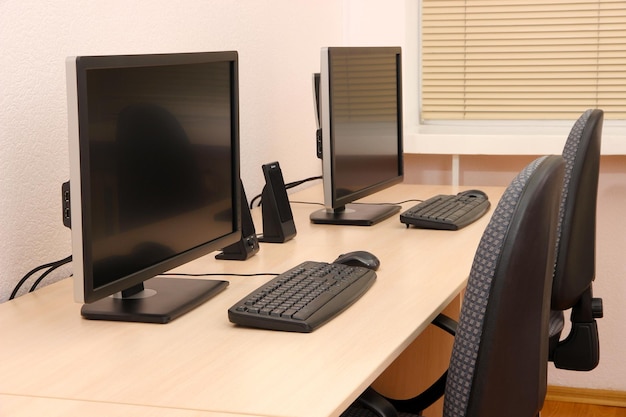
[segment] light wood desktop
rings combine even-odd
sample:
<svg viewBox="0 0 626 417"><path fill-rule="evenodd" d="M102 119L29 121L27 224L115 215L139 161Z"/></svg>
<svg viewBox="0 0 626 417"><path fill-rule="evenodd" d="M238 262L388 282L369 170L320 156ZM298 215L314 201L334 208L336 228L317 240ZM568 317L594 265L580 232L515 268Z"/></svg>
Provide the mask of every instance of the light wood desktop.
<svg viewBox="0 0 626 417"><path fill-rule="evenodd" d="M0 394L0 416L7 417L32 417L36 416L55 417L73 417L77 416L96 417L134 417L138 416L145 417L251 417L229 413L219 413L207 411L135 405L121 404L109 402L100 402L26 396Z"/></svg>
<svg viewBox="0 0 626 417"><path fill-rule="evenodd" d="M307 216L319 207L294 201L321 202L321 185L290 195L298 236L284 244L263 243L257 255L245 261L214 260L213 254L183 266L175 271L190 273L280 273L305 260L331 261L341 253L356 250L372 251L381 261L376 283L359 301L334 319L309 335L242 328L232 325L227 318L227 308L271 277L228 277L229 287L213 299L189 313L166 325L92 321L80 318L80 305L73 302L71 279L63 280L0 306L0 327L3 333L0 345L0 403L17 404L24 398L32 398L33 410L68 406L87 411L93 406L95 416L104 407L137 407L132 415L158 415L162 410L173 409L197 413L188 415L217 416L221 413L262 416L337 416L400 355L464 287L478 241L491 213L458 232L407 229L396 216L371 227L312 225ZM409 199L424 199L439 193L457 193L458 189L446 186L422 186L401 184L366 199L375 202L398 202ZM494 208L503 189L485 187ZM260 210L253 210L257 232L261 232ZM416 202L407 202L402 208L411 207ZM32 402L23 401L25 408Z"/></svg>

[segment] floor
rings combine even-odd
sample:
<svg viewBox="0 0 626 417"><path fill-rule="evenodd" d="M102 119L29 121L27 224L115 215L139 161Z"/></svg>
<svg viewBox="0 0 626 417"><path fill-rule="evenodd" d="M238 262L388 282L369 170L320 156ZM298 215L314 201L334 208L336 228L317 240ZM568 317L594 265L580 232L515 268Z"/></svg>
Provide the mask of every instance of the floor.
<svg viewBox="0 0 626 417"><path fill-rule="evenodd" d="M575 403L562 402L546 401L543 409L541 413L541 417L626 417L626 408L601 406Z"/></svg>

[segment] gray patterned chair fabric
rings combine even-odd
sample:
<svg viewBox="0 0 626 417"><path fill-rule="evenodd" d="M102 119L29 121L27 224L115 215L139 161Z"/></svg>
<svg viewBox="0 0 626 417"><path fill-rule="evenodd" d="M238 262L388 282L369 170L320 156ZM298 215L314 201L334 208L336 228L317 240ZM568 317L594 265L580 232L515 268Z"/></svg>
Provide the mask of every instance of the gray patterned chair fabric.
<svg viewBox="0 0 626 417"><path fill-rule="evenodd" d="M553 283L550 324L550 358L558 368L574 370L590 370L596 367L599 361L599 345L598 332L595 318L602 318L602 299L592 297L592 283L595 278L595 253L596 209L603 114L603 110L591 109L584 112L574 124L564 147L565 171L557 237L557 251ZM571 317L572 326L567 337L559 341L564 325L564 311L572 308Z"/></svg>
<svg viewBox="0 0 626 417"><path fill-rule="evenodd" d="M562 156L544 156L533 161L511 182L500 200L480 241L471 270L455 337L452 355L445 384L444 417L533 417L539 414L546 393L548 352L548 325L552 276L556 247L556 232L564 168ZM411 400L390 400L393 408L372 404L372 398L378 395L369 388L363 397L345 412L343 416L360 416L373 415L386 416L419 414L419 410L413 410Z"/></svg>

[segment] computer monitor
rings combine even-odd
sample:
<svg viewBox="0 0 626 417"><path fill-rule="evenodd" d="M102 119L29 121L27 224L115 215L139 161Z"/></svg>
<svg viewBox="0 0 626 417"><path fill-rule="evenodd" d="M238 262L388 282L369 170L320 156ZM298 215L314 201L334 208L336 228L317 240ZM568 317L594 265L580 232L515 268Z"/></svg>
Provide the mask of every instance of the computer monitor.
<svg viewBox="0 0 626 417"><path fill-rule="evenodd" d="M75 299L84 304L81 313L85 318L112 320L166 323L194 308L225 288L227 281L154 277L182 264L236 242L241 237L241 213L239 163L238 90L238 54L233 51L221 52L109 56L83 56L67 58L67 76L69 131L71 222Z"/></svg>
<svg viewBox="0 0 626 417"><path fill-rule="evenodd" d="M403 162L401 52L400 47L328 47L322 49L319 79L314 76L314 85L318 116L318 154L322 160L324 199L325 208L312 213L310 217L313 223L334 224L372 225L398 212L400 207L393 204L362 204L355 201L403 181Z"/></svg>

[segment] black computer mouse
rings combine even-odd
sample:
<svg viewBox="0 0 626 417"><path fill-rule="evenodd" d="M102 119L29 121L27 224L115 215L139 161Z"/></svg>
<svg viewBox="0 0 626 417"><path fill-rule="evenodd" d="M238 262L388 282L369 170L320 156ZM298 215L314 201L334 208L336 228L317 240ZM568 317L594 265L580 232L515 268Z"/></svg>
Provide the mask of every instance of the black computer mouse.
<svg viewBox="0 0 626 417"><path fill-rule="evenodd" d="M473 190L468 190L457 193L460 195L464 195L470 197L484 197L482 198L488 199L487 195L484 191L476 189L471 189Z"/></svg>
<svg viewBox="0 0 626 417"><path fill-rule="evenodd" d="M353 251L341 255L332 263L339 263L352 266L361 266L372 270L376 270L380 267L380 262L378 258L370 252L364 251Z"/></svg>

